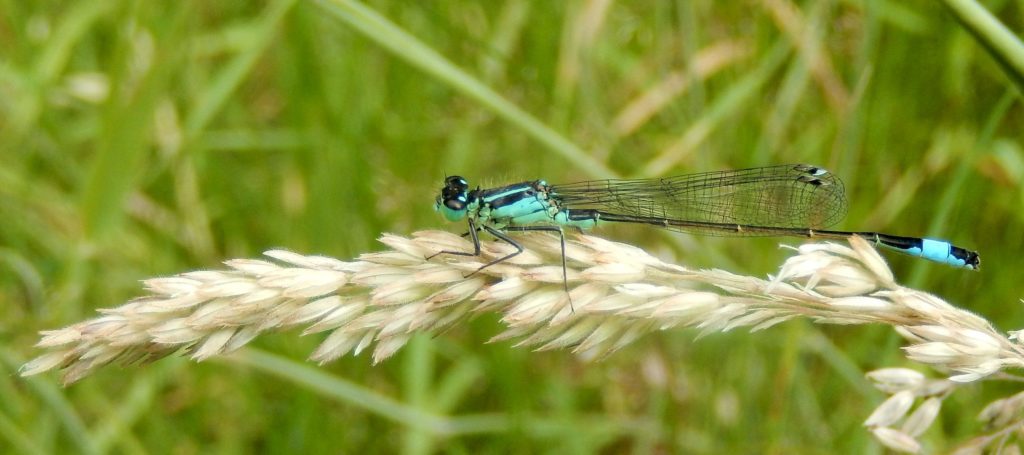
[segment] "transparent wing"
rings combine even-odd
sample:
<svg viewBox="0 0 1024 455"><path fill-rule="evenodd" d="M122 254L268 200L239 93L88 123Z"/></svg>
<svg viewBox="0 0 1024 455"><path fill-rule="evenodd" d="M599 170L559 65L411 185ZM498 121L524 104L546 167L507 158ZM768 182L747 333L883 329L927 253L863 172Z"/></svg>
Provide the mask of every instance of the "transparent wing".
<svg viewBox="0 0 1024 455"><path fill-rule="evenodd" d="M599 180L549 186L550 197L564 209L593 209L621 215L709 223L734 224L769 227L822 229L834 225L845 216L846 204L842 181L830 172L819 167L801 164L791 164L738 170L709 172L655 179L619 180ZM706 227L679 227L670 229L692 233L733 236L766 235L750 232L732 232Z"/></svg>

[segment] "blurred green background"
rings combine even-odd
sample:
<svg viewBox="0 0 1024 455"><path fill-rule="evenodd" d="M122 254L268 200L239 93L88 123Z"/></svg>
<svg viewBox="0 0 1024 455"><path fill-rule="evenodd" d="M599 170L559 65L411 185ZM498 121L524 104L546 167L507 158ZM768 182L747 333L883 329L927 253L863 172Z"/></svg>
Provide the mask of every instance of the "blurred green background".
<svg viewBox="0 0 1024 455"><path fill-rule="evenodd" d="M863 371L904 364L898 337L887 327L834 327L794 320L765 332L715 334L695 342L693 330L674 330L642 339L600 363L583 363L565 351L539 353L485 341L501 330L493 314L435 337L421 337L377 367L364 354L319 368L303 360L321 340L291 332L262 337L240 355L199 364L173 357L145 367L109 367L66 389L53 373L26 380L16 377L17 366L36 355L37 331L67 325L140 295L139 279L216 266L224 259L256 256L271 246L346 259L382 248L375 237L426 229L463 230L443 222L430 207L444 175L459 174L482 186L543 177L553 182L614 176L645 177L794 162L825 165L845 180L851 208L840 228L942 237L982 253L982 272L974 273L887 254L899 280L982 314L1003 330L1021 328L1019 265L1024 223L1024 109L1012 79L939 2L915 0L680 2L642 1L350 2L345 0L245 2L72 1L0 1L0 365L0 451L157 453L262 452L600 452L781 453L881 452L860 424L884 397L863 379ZM696 238L641 228L599 230L599 235L643 246L666 260L763 276L774 271L799 240ZM990 384L957 392L925 439L928 447L944 449L980 431L974 417L982 402L1015 390ZM986 5L1015 31L1024 25L1024 1L988 1Z"/></svg>

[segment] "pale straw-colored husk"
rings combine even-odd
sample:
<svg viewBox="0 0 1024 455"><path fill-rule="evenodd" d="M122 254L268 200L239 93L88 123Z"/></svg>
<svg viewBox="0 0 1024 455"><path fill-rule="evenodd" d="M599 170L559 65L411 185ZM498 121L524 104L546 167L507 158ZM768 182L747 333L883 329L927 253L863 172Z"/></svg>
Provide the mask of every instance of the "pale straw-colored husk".
<svg viewBox="0 0 1024 455"><path fill-rule="evenodd" d="M904 349L908 358L952 373L948 379L927 380L919 374L885 370L871 379L891 396L865 423L879 440L894 450L915 451L916 437L931 423L941 398L958 382L971 382L1024 363L1024 350L1015 337L998 332L985 319L926 293L898 285L883 259L864 239L852 238L849 246L830 243L805 244L783 264L777 276L766 279L738 275L720 270L694 270L662 261L635 247L585 235L567 236L568 295L564 289L558 237L541 233L517 236L527 251L505 262L477 271L484 262L513 252L512 246L499 242L482 242L483 256L432 255L442 250L473 251L469 241L449 232L427 231L408 237L383 235L388 251L365 254L351 262L272 249L265 259L227 260L225 270L199 271L145 281L149 295L112 309L100 310L102 316L44 333L38 346L47 352L23 366L20 374L27 376L61 368L65 384L77 381L105 364L151 361L182 349L198 361L233 351L265 331L304 327L303 334L327 333L310 359L323 364L344 355L371 349L374 363L390 357L416 333L438 333L480 312L499 312L507 328L493 340L516 340L515 345L544 349L569 349L587 358L603 357L651 331L694 326L702 334L742 328L758 331L793 318L806 317L824 324L890 324L910 343ZM912 414L914 400L925 400Z"/></svg>

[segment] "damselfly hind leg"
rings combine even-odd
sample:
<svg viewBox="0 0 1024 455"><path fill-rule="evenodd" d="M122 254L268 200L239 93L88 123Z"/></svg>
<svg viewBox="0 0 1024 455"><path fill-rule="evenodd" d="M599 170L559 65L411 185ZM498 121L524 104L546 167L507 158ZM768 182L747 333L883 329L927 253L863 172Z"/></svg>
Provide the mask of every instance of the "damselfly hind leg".
<svg viewBox="0 0 1024 455"><path fill-rule="evenodd" d="M563 274L563 286L566 292L568 292L567 281L567 273L565 249L565 239L563 230L559 227L555 226L537 226L531 227L507 227L506 229L510 231L518 231L522 232L529 231L541 231L554 232L558 233L560 239L561 253L561 262Z"/></svg>
<svg viewBox="0 0 1024 455"><path fill-rule="evenodd" d="M526 226L524 227L508 227L505 229L512 231L545 231L558 233L560 241L561 253L561 262L563 274L563 287L569 299L570 309L574 314L574 308L567 284L567 272L565 248L565 238L563 228L556 226ZM519 253L516 253L505 258L506 259Z"/></svg>

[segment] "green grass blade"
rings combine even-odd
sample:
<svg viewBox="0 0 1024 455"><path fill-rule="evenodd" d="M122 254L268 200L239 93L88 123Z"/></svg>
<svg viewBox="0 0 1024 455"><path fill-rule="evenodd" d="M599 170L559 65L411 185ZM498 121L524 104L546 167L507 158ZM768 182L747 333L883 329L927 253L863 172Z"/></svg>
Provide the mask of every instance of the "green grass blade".
<svg viewBox="0 0 1024 455"><path fill-rule="evenodd" d="M275 35L273 31L277 28L284 16L296 2L296 0L280 0L268 7L263 18L253 25L247 34L246 47L225 66L197 98L190 115L185 124L187 133L196 135L204 129L213 117L227 102L234 91L251 71L258 59L272 42Z"/></svg>
<svg viewBox="0 0 1024 455"><path fill-rule="evenodd" d="M943 2L960 22L991 54L1000 64L1019 89L1024 93L1024 43L1000 21L975 0L943 0Z"/></svg>
<svg viewBox="0 0 1024 455"><path fill-rule="evenodd" d="M319 5L368 38L381 45L399 57L429 74L456 90L476 100L500 117L516 126L563 157L574 166L594 177L611 178L617 175L602 163L594 159L568 139L502 96L424 43L364 4L350 0L316 0Z"/></svg>

